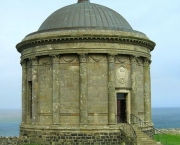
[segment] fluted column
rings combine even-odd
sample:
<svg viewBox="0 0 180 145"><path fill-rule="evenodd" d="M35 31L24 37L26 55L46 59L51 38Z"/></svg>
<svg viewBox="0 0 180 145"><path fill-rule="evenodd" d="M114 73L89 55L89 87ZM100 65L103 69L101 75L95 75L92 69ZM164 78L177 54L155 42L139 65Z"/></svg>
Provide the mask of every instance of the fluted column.
<svg viewBox="0 0 180 145"><path fill-rule="evenodd" d="M88 123L88 119L87 104L88 89L87 74L87 55L85 54L79 54L80 68L80 99L79 97L80 104L79 102L80 106L80 124L86 124Z"/></svg>
<svg viewBox="0 0 180 145"><path fill-rule="evenodd" d="M133 114L137 116L138 116L138 100L137 91L137 87L136 78L137 80L136 75L136 71L139 71L137 70L136 69L136 64L137 66L136 57L132 56L131 57L131 83L132 87L131 96L131 114Z"/></svg>
<svg viewBox="0 0 180 145"><path fill-rule="evenodd" d="M152 122L151 113L151 89L150 74L150 60L146 58L145 60L144 58L144 96L145 102L144 106L145 110L145 122L150 123Z"/></svg>
<svg viewBox="0 0 180 145"><path fill-rule="evenodd" d="M115 70L114 55L108 55L108 123L109 125L117 123L116 122L116 102L115 87Z"/></svg>
<svg viewBox="0 0 180 145"><path fill-rule="evenodd" d="M53 124L59 124L59 93L60 95L59 90L59 86L60 86L59 82L60 84L59 77L59 72L60 74L59 67L59 56L52 56L52 63L53 61L52 68L53 72L52 73L53 77L52 75L53 79L53 90L52 94L53 98L52 101L53 99L53 115L52 120L53 118Z"/></svg>
<svg viewBox="0 0 180 145"><path fill-rule="evenodd" d="M32 124L34 124L38 123L38 59L39 58L35 57L33 58L32 59Z"/></svg>
<svg viewBox="0 0 180 145"><path fill-rule="evenodd" d="M26 124L27 122L27 64L26 60L22 60L21 64L22 66L22 124Z"/></svg>

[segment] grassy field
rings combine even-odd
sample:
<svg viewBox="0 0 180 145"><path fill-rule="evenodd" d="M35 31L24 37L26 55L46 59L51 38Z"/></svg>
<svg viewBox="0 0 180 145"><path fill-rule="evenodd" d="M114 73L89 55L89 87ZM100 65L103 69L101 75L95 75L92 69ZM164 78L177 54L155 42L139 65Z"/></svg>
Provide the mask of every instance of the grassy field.
<svg viewBox="0 0 180 145"><path fill-rule="evenodd" d="M169 135L157 135L159 136L155 135L154 138L154 139L158 141L158 140L164 145L176 145L180 145L180 135L173 135L167 134ZM167 140L167 144L166 144L166 140Z"/></svg>

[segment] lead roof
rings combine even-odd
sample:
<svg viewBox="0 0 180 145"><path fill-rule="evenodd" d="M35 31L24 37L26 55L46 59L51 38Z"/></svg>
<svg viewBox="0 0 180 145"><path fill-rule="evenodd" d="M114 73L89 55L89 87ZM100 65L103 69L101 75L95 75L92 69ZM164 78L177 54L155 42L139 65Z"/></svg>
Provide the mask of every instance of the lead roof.
<svg viewBox="0 0 180 145"><path fill-rule="evenodd" d="M53 13L43 22L38 31L49 31L59 29L102 29L107 30L105 29L112 30L132 31L134 31L133 30L129 23L119 14L113 10L104 6L92 3L91 4L89 0L78 0L78 3L67 6L64 7L58 10Z"/></svg>

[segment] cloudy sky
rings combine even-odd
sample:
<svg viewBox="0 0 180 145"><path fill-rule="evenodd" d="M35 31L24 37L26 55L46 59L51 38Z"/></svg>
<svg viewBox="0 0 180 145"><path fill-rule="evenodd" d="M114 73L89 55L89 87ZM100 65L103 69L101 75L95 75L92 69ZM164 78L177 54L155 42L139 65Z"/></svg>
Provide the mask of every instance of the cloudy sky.
<svg viewBox="0 0 180 145"><path fill-rule="evenodd" d="M151 76L152 86L152 107L180 107L180 31L180 0L126 0L91 0L91 2L106 6L120 13L130 24L134 29L143 32L152 40L157 44L152 54ZM16 50L15 45L23 39L29 33L37 31L41 24L51 13L60 8L67 5L72 4L77 2L77 0L45 0L13 0L9 1L5 0L1 0L0 11L0 61L0 109L11 108L21 108L21 76L20 55Z"/></svg>

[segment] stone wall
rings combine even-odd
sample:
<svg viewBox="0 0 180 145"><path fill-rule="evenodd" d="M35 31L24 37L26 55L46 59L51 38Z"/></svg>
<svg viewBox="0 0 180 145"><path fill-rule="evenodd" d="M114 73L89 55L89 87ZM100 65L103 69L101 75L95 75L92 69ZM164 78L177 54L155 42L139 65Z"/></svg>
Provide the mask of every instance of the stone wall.
<svg viewBox="0 0 180 145"><path fill-rule="evenodd" d="M103 145L108 144L115 145L123 143L125 138L123 132L119 132L113 132L109 133L105 132L95 133L87 133L73 132L75 133L67 132L63 132L65 133L59 132L55 132L33 133L32 132L28 135L30 136L20 137L0 137L0 145L23 145L35 143L39 145Z"/></svg>
<svg viewBox="0 0 180 145"><path fill-rule="evenodd" d="M0 145L23 145L31 143L30 142L29 138L27 137L1 137L0 135Z"/></svg>
<svg viewBox="0 0 180 145"><path fill-rule="evenodd" d="M88 96L87 100L88 104L87 108L88 112L88 123L91 124L107 124L108 122L108 90L107 92L108 72L107 59L106 55L98 54L91 54L93 55L89 55L88 66L87 64L88 84Z"/></svg>
<svg viewBox="0 0 180 145"><path fill-rule="evenodd" d="M160 132L156 131L157 134L160 134L161 132L166 134L169 134L180 135L180 128L172 128L170 129L158 129Z"/></svg>
<svg viewBox="0 0 180 145"><path fill-rule="evenodd" d="M52 72L51 61L49 57L41 57L43 58L39 58L38 73L38 98L37 96L38 101L37 106L38 104L38 110L37 110L39 121L37 121L41 123L42 124L51 124L52 122L52 77L46 77L48 76L52 76Z"/></svg>

